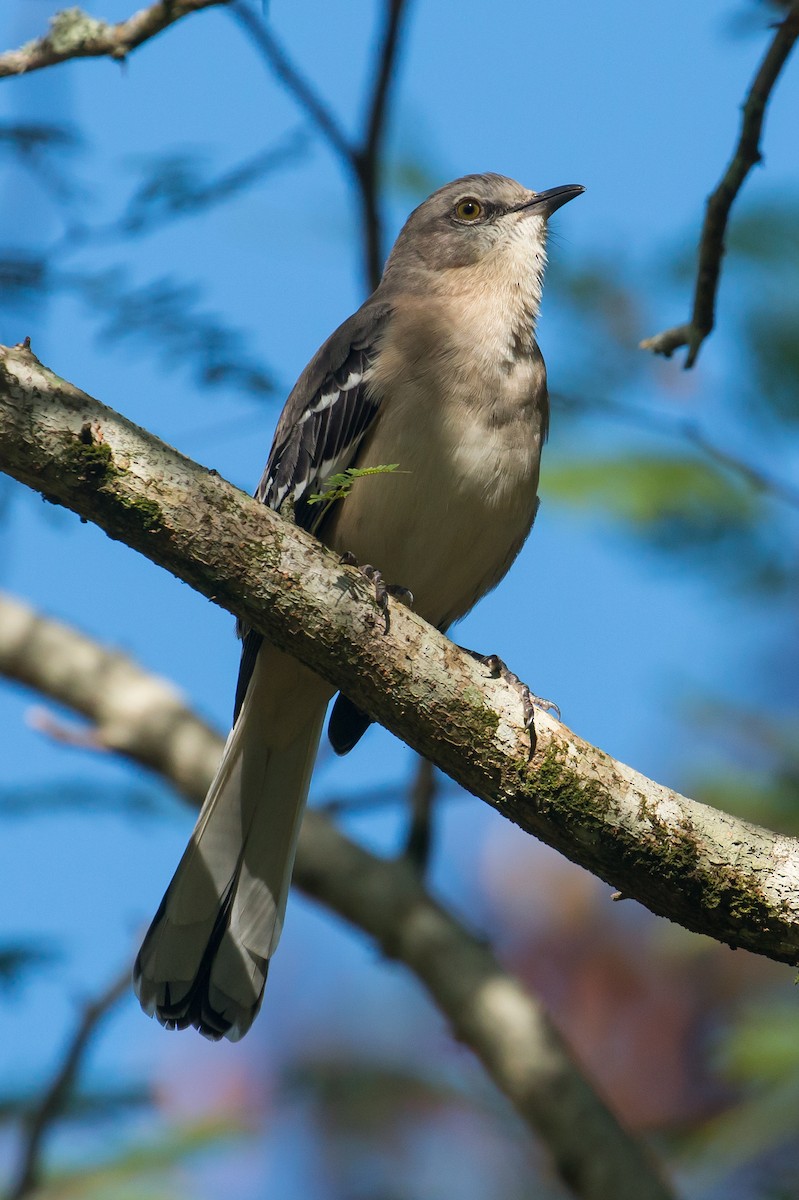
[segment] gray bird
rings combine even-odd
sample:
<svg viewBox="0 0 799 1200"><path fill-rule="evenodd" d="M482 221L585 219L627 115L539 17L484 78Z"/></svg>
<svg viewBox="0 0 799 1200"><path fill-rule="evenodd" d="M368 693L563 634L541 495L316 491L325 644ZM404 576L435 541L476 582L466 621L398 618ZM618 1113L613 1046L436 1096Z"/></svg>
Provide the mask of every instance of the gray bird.
<svg viewBox="0 0 799 1200"><path fill-rule="evenodd" d="M545 365L533 335L542 293L548 217L585 189L575 184L536 193L496 173L465 176L437 190L411 214L391 251L378 289L325 343L302 373L283 410L256 498L284 512L334 550L376 567L384 579L412 592L415 612L444 632L504 577L532 527L538 504L539 461L549 419ZM301 819L331 688L327 682L252 631L245 631L233 726L193 834L138 955L133 977L142 1008L170 1029L193 1025L208 1038L238 1040L247 1032L261 1005L268 966L280 938ZM330 506L309 503L331 476L347 468L399 464L398 472L357 479L347 497ZM330 738L339 754L353 747L370 720L341 695L331 717Z"/></svg>

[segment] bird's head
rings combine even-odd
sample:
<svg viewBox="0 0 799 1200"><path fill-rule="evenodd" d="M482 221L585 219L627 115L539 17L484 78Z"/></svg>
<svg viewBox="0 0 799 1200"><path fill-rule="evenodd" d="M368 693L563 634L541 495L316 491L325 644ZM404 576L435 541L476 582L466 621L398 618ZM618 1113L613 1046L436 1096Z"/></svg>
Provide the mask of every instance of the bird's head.
<svg viewBox="0 0 799 1200"><path fill-rule="evenodd" d="M585 190L581 185L566 185L539 192L528 189L512 179L495 174L475 174L460 178L438 189L411 213L397 239L386 266L386 278L403 271L426 273L449 272L454 269L485 266L490 269L496 261L512 259L528 269L544 269L547 219L559 208Z"/></svg>

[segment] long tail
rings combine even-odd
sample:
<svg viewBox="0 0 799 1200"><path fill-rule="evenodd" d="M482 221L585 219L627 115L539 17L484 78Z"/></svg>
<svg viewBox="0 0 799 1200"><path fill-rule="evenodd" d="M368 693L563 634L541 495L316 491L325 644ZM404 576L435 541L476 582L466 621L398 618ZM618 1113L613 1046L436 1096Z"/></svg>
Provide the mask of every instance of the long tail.
<svg viewBox="0 0 799 1200"><path fill-rule="evenodd" d="M280 938L299 830L330 689L326 683L291 658L265 643L261 648L247 693L188 845L140 950L134 969L134 986L143 1009L170 1029L194 1025L205 1037L238 1040L246 1033L260 1008L269 962Z"/></svg>

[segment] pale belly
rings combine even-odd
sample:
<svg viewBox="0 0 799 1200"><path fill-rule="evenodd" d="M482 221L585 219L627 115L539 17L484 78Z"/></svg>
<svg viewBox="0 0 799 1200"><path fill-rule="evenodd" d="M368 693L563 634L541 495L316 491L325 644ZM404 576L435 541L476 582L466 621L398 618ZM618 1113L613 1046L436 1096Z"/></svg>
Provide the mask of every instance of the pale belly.
<svg viewBox="0 0 799 1200"><path fill-rule="evenodd" d="M322 539L339 552L350 551L361 564L369 563L378 568L387 583L409 588L414 596L414 610L434 625L445 628L461 616L503 577L527 536L536 512L540 446L539 430L531 424L498 427L470 422L463 413L458 429L446 428L427 408L420 426L397 406L380 420L375 436L365 442L357 458L357 466L400 464L396 473L360 478L322 533Z"/></svg>

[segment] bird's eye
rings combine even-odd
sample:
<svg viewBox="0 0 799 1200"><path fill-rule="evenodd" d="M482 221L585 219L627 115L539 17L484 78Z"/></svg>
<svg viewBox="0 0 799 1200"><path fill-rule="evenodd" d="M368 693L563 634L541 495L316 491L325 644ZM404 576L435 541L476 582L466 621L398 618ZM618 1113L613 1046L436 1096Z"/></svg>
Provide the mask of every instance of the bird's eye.
<svg viewBox="0 0 799 1200"><path fill-rule="evenodd" d="M479 219L483 214L483 207L478 200L472 197L467 197L462 199L456 204L454 212L458 220L466 222L473 222Z"/></svg>

